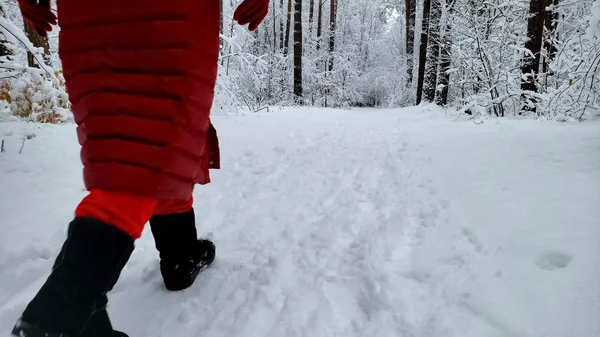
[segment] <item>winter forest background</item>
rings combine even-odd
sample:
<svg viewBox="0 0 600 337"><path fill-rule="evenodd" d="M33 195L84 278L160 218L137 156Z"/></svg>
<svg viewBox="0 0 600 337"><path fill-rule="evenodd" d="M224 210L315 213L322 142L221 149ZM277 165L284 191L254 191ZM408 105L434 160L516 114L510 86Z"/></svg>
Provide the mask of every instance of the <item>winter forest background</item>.
<svg viewBox="0 0 600 337"><path fill-rule="evenodd" d="M271 11L260 28L252 33L231 21L238 0L222 0L222 49L216 101L213 113L229 113L244 110L256 111L272 105L304 105L326 107L402 107L428 102L450 107L452 112L490 116L524 115L563 119L582 119L596 117L600 112L600 0L271 0ZM69 119L69 106L57 53L58 28L54 30L48 39L40 38L33 29L24 24L16 0L1 0L0 8L0 120L17 118L45 122L61 122Z"/></svg>
<svg viewBox="0 0 600 337"><path fill-rule="evenodd" d="M197 235L215 240L218 258L191 288L181 293L164 292L158 255L151 231L147 227L110 297L109 313L116 329L135 337L329 336L550 337L600 337L600 329L600 97L600 0L271 0L269 14L256 33L232 21L233 12L242 0L222 0L222 45L212 122L218 132L222 169L211 172L212 183L193 190ZM47 276L64 241L66 224L72 221L74 206L88 194L82 176L82 157L58 56L58 26L44 40L24 23L16 0L0 0L0 331L9 331Z"/></svg>

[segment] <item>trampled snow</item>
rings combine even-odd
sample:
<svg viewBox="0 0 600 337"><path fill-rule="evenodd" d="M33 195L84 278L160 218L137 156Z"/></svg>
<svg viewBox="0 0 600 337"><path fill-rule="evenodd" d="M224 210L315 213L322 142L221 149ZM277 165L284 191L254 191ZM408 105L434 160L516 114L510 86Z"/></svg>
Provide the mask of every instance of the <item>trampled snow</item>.
<svg viewBox="0 0 600 337"><path fill-rule="evenodd" d="M222 170L212 172L213 184L195 189L195 206L200 234L212 233L217 247L217 261L186 291L171 293L163 288L151 234L147 229L110 297L109 311L115 327L135 337L167 336L188 337L280 336L523 337L600 337L600 122L585 123L502 119L483 120L483 124L454 120L435 107L389 110L276 109L268 113L214 117L222 149ZM0 153L0 330L6 334L48 274L78 200L85 195L74 125L59 126L19 123L1 123L0 134L6 153Z"/></svg>

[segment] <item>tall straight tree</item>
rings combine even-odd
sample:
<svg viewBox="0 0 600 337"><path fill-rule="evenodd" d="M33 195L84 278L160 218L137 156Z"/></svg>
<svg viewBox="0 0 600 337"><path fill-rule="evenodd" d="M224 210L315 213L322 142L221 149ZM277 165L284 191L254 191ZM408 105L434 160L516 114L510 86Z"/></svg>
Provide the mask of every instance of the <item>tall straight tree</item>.
<svg viewBox="0 0 600 337"><path fill-rule="evenodd" d="M423 5L423 12L420 43L419 58L418 76L417 85L417 90L416 105L420 104L422 99L423 93L423 87L424 81L425 69L427 58L428 33L429 29L429 21L431 1L429 0L424 0Z"/></svg>
<svg viewBox="0 0 600 337"><path fill-rule="evenodd" d="M322 28L323 7L323 1L325 0L317 0L318 2L318 9L317 28L317 47L316 45L317 50L319 50L321 46Z"/></svg>
<svg viewBox="0 0 600 337"><path fill-rule="evenodd" d="M433 102L435 97L437 85L438 68L440 51L440 23L442 12L442 8L440 0L431 0L429 25L428 30L428 34L427 59L425 71L425 79L423 89L424 99L429 102Z"/></svg>
<svg viewBox="0 0 600 337"><path fill-rule="evenodd" d="M557 26L559 18L559 14L557 8L559 4L560 0L546 0L546 8L551 10L546 12L545 25L545 29L546 35L544 39L544 48L546 52L546 56L543 63L543 72L548 74L549 70L549 65L554 59L556 55L557 51L556 41L557 37Z"/></svg>
<svg viewBox="0 0 600 337"><path fill-rule="evenodd" d="M219 0L219 5L220 25L220 30L219 28L220 36L220 52L221 56L223 55L224 51L224 41L222 37L224 34L224 21L223 4L223 0ZM223 61L223 59L222 58L221 65Z"/></svg>
<svg viewBox="0 0 600 337"><path fill-rule="evenodd" d="M309 5L309 31L311 32L313 31L314 13L314 1L316 0L310 0ZM311 33L311 37L312 39L312 35Z"/></svg>
<svg viewBox="0 0 600 337"><path fill-rule="evenodd" d="M302 104L303 101L302 70L303 42L302 21L302 0L295 0L294 13L294 97L297 104Z"/></svg>
<svg viewBox="0 0 600 337"><path fill-rule="evenodd" d="M448 99L449 85L451 61L452 39L452 23L451 19L454 12L454 6L457 0L454 0L446 6L446 19L444 32L440 48L440 54L439 77L438 83L441 87L436 99L436 104L443 106L447 105Z"/></svg>
<svg viewBox="0 0 600 337"><path fill-rule="evenodd" d="M223 0L219 0L219 33L222 34L223 34ZM223 46L223 42L221 39L221 47Z"/></svg>
<svg viewBox="0 0 600 337"><path fill-rule="evenodd" d="M292 4L292 0L288 0L287 15L287 19L285 35L284 50L284 55L288 56L289 42L291 24Z"/></svg>
<svg viewBox="0 0 600 337"><path fill-rule="evenodd" d="M280 49L284 49L284 35L285 37L284 28L284 20L282 17L282 16L284 12L283 7L284 9L284 0L280 0L280 22Z"/></svg>
<svg viewBox="0 0 600 337"><path fill-rule="evenodd" d="M413 77L413 70L414 48L415 20L416 10L416 0L405 0L406 12L406 46L407 68L408 83L409 87L412 83Z"/></svg>
<svg viewBox="0 0 600 337"><path fill-rule="evenodd" d="M219 0L219 4L220 22L220 34L223 34L223 0ZM222 40L221 42L221 47L222 45Z"/></svg>
<svg viewBox="0 0 600 337"><path fill-rule="evenodd" d="M526 92L538 92L536 81L539 70L543 37L544 27L546 16L545 6L547 0L530 0L529 15L527 29L527 39L525 43L525 48L531 53L526 53L523 59L521 67L522 76L521 85L521 89ZM523 97L524 101L523 107L523 111L536 112L535 106L536 100L526 93Z"/></svg>
<svg viewBox="0 0 600 337"><path fill-rule="evenodd" d="M333 71L334 63L334 56L333 54L335 50L335 36L336 32L337 10L337 0L330 0L330 25L329 48L329 60L328 69L330 72Z"/></svg>
<svg viewBox="0 0 600 337"><path fill-rule="evenodd" d="M273 41L273 47L272 52L275 52L277 49L277 31L276 14L275 16L276 10L275 1L274 1L270 4L272 4L272 21Z"/></svg>

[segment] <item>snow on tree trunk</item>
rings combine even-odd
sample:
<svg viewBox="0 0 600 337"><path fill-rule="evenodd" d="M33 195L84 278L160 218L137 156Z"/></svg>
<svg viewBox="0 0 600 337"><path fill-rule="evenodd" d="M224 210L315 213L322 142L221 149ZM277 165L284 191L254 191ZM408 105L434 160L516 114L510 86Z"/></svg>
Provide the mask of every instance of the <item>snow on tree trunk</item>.
<svg viewBox="0 0 600 337"><path fill-rule="evenodd" d="M302 0L295 0L294 21L294 96L296 104L302 104L303 91L302 78L302 65L303 49L303 45L302 18Z"/></svg>
<svg viewBox="0 0 600 337"><path fill-rule="evenodd" d="M24 19L24 31L27 37L35 47L44 49L43 57L43 61L46 65L51 66L52 62L50 50L48 42L48 38L40 36L32 25ZM42 66L37 63L39 62L32 53L28 52L28 66L33 67L39 68Z"/></svg>
<svg viewBox="0 0 600 337"><path fill-rule="evenodd" d="M539 72L544 27L544 23L546 16L545 5L547 0L531 0L530 3L528 24L527 27L527 40L525 43L525 48L527 51L524 56L521 68L522 74L521 85L521 89L525 92L523 96L523 106L522 110L526 112L536 112L536 99L531 95L526 93L531 92L537 93L538 89L536 84L537 76Z"/></svg>
<svg viewBox="0 0 600 337"><path fill-rule="evenodd" d="M451 53L452 49L452 29L451 18L454 12L454 7L456 0L446 6L446 17L445 28L440 48L440 55L439 76L438 83L439 91L436 97L436 102L438 105L445 106L448 102L448 98L450 73L449 73L452 61L452 57Z"/></svg>
<svg viewBox="0 0 600 337"><path fill-rule="evenodd" d="M405 0L406 12L406 54L407 66L408 86L412 85L413 69L414 47L415 24L416 6L416 0Z"/></svg>
<svg viewBox="0 0 600 337"><path fill-rule="evenodd" d="M287 56L289 51L289 42L291 25L292 11L292 0L288 0L287 15L287 19L285 35L284 50L284 55Z"/></svg>
<svg viewBox="0 0 600 337"><path fill-rule="evenodd" d="M320 50L322 34L322 28L323 8L323 1L325 0L319 0L318 7L317 30L317 39L316 50Z"/></svg>
<svg viewBox="0 0 600 337"><path fill-rule="evenodd" d="M223 0L219 0L219 5L220 25L220 30L219 28L220 36L220 53L222 54L224 50L224 45L222 36L224 35L224 25L223 6Z"/></svg>
<svg viewBox="0 0 600 337"><path fill-rule="evenodd" d="M330 25L329 48L329 61L328 68L329 72L333 71L334 63L334 56L333 54L335 50L335 40L336 28L337 4L337 0L330 0Z"/></svg>
<svg viewBox="0 0 600 337"><path fill-rule="evenodd" d="M440 0L431 0L430 15L428 31L427 62L426 61L425 78L423 88L423 95L425 100L429 102L434 102L437 85L438 69L440 50L440 22L442 11Z"/></svg>
<svg viewBox="0 0 600 337"><path fill-rule="evenodd" d="M272 7L272 24L273 42L273 46L271 52L275 52L277 48L277 39L278 41L277 34L277 22L275 12L276 12L276 8L275 1L274 1L271 3Z"/></svg>
<svg viewBox="0 0 600 337"><path fill-rule="evenodd" d="M219 0L219 4L220 22L220 34L223 34L224 30L223 29L223 0Z"/></svg>
<svg viewBox="0 0 600 337"><path fill-rule="evenodd" d="M309 5L309 31L312 32L314 19L314 1L316 0L310 0Z"/></svg>
<svg viewBox="0 0 600 337"><path fill-rule="evenodd" d="M546 0L546 8L550 10L546 12L545 24L545 28L544 47L546 54L543 64L543 71L548 77L550 70L549 65L554 59L557 52L556 41L558 38L557 26L559 18L559 14L557 8L555 7L559 5L560 0Z"/></svg>
<svg viewBox="0 0 600 337"><path fill-rule="evenodd" d="M284 20L281 16L283 12L284 4L284 0L280 0L280 16L279 21L280 27L279 25L280 45L280 49L284 49L284 38L285 34L284 25Z"/></svg>
<svg viewBox="0 0 600 337"><path fill-rule="evenodd" d="M422 19L421 34L419 56L418 81L417 79L417 94L416 103L417 105L421 103L423 92L425 69L427 58L428 33L429 29L429 20L430 12L431 0L424 0L423 5L423 14Z"/></svg>

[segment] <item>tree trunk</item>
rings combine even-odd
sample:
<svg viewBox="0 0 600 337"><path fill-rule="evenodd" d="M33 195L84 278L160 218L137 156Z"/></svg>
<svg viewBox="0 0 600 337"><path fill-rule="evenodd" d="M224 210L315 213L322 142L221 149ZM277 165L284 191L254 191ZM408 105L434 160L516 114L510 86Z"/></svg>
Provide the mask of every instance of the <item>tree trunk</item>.
<svg viewBox="0 0 600 337"><path fill-rule="evenodd" d="M284 21L282 17L283 13L284 4L284 0L280 0L280 16L279 14L280 20L279 19L280 25L280 49L284 49L284 35L285 37L284 30Z"/></svg>
<svg viewBox="0 0 600 337"><path fill-rule="evenodd" d="M302 82L302 58L303 54L302 23L302 0L295 0L294 21L294 92L295 100L297 104L302 104L303 89Z"/></svg>
<svg viewBox="0 0 600 337"><path fill-rule="evenodd" d="M429 102L433 102L435 98L437 83L438 69L440 50L440 22L442 11L440 0L431 0L429 25L428 34L427 59L425 73L425 79L423 89L424 99Z"/></svg>
<svg viewBox="0 0 600 337"><path fill-rule="evenodd" d="M292 0L288 0L287 19L284 47L284 55L288 56L289 42L291 24L292 4Z"/></svg>
<svg viewBox="0 0 600 337"><path fill-rule="evenodd" d="M39 62L44 62L47 66L52 66L51 56L49 47L48 38L40 36L32 25L28 21L24 20L24 30L27 37L36 48L44 48L44 52L42 60L35 58L34 55L29 52L27 53L28 59L28 63L29 67L33 67L40 68Z"/></svg>
<svg viewBox="0 0 600 337"><path fill-rule="evenodd" d="M405 0L406 10L406 48L407 66L408 86L411 86L413 78L413 69L414 47L415 20L416 8L416 0Z"/></svg>
<svg viewBox="0 0 600 337"><path fill-rule="evenodd" d="M323 0L317 0L319 1L318 5L318 9L317 28L317 50L320 50L321 45L322 29L322 22L323 4Z"/></svg>
<svg viewBox="0 0 600 337"><path fill-rule="evenodd" d="M529 14L527 36L527 40L524 47L529 50L533 56L526 54L523 59L521 70L523 75L521 82L521 89L526 92L538 92L536 84L536 80L539 70L544 27L544 23L546 15L545 6L546 0L531 0ZM525 94L523 98L524 100L523 111L536 112L535 105L536 101L533 97L529 97Z"/></svg>
<svg viewBox="0 0 600 337"><path fill-rule="evenodd" d="M275 53L277 49L277 28L276 30L277 22L275 13L276 11L275 1L273 1L272 4L272 22L273 28L272 26L273 36L273 53Z"/></svg>
<svg viewBox="0 0 600 337"><path fill-rule="evenodd" d="M6 36L0 35L0 57L12 55L10 50L7 46L7 42L8 43L5 37Z"/></svg>
<svg viewBox="0 0 600 337"><path fill-rule="evenodd" d="M419 56L418 80L417 83L417 92L416 105L420 104L422 99L425 68L427 57L428 32L429 28L429 21L431 0L424 0L421 33Z"/></svg>
<svg viewBox="0 0 600 337"><path fill-rule="evenodd" d="M309 5L309 30L311 33L313 29L314 15L314 1L316 0L310 0Z"/></svg>
<svg viewBox="0 0 600 337"><path fill-rule="evenodd" d="M225 72L227 76L229 75L230 67L231 60L232 44L229 44L228 50L228 54L226 58L227 59L226 68L225 66L226 71ZM229 32L229 38L233 38L234 29L234 25L235 21L231 19L230 23ZM234 5L233 0L230 0L230 6L233 7Z"/></svg>
<svg viewBox="0 0 600 337"><path fill-rule="evenodd" d="M224 33L223 24L223 0L219 0L220 19L220 34L222 34Z"/></svg>
<svg viewBox="0 0 600 337"><path fill-rule="evenodd" d="M441 88L436 99L436 104L443 106L447 105L448 101L449 81L450 75L448 72L451 66L451 48L452 44L451 35L452 30L451 19L454 12L454 5L457 1L453 1L447 8L447 12L444 35L442 41L440 48L441 55L440 56L440 65L439 84Z"/></svg>
<svg viewBox="0 0 600 337"><path fill-rule="evenodd" d="M335 50L335 41L336 27L337 5L337 0L330 0L330 26L329 49L329 60L328 69L330 72L333 70L334 62L334 56L333 54Z"/></svg>
<svg viewBox="0 0 600 337"><path fill-rule="evenodd" d="M546 13L545 24L546 35L544 41L544 48L546 51L546 57L543 64L543 72L548 75L549 69L549 64L553 61L555 57L557 52L557 48L555 44L555 40L557 39L557 32L556 30L559 17L559 12L555 8ZM555 6L559 4L560 0L546 0L546 7Z"/></svg>
<svg viewBox="0 0 600 337"><path fill-rule="evenodd" d="M221 55L223 54L224 50L224 41L222 37L223 34L224 36L224 24L223 5L223 0L219 0L220 26L219 33L220 31L220 51Z"/></svg>

